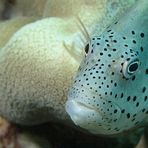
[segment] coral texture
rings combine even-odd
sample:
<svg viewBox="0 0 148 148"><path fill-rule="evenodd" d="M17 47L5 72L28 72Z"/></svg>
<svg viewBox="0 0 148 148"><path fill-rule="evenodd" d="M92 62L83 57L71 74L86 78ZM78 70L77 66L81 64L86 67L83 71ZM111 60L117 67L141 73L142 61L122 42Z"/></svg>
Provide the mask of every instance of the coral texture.
<svg viewBox="0 0 148 148"><path fill-rule="evenodd" d="M61 119L65 119L64 109L64 105L66 98L67 91L70 86L70 83L75 71L78 68L79 64L69 53L65 48L64 43L67 44L67 40L73 42L75 35L73 38L73 32L78 33L79 29L73 25L73 29L69 28L69 32L68 29L69 25L74 21L69 20L69 23L65 20L57 18L52 18L50 19L44 19L31 24L26 26L19 30L1 50L0 61L0 70L1 68L0 77L0 99L1 103L0 106L0 110L1 114L14 122L22 123L23 124L31 122L42 122L48 120L52 120L53 117L57 117Z"/></svg>
<svg viewBox="0 0 148 148"><path fill-rule="evenodd" d="M0 47L2 47L6 44L13 34L23 26L34 21L38 19L37 17L15 17L15 18L10 20L0 21Z"/></svg>

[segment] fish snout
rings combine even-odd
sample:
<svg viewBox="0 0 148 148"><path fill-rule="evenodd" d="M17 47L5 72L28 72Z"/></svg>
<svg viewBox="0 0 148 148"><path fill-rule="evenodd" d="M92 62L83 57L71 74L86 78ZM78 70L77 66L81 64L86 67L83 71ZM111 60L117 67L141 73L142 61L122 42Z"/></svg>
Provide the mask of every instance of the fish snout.
<svg viewBox="0 0 148 148"><path fill-rule="evenodd" d="M85 103L80 102L76 100L71 100L73 99L66 101L66 110L67 112L70 116L73 122L78 126L89 131L90 132L96 134L108 134L110 133L106 130L111 126L112 126L112 120L115 120L115 119L112 118L116 118L116 120L119 118L120 118L120 114L115 115L114 117L110 115L113 113L105 111L106 109L107 108L101 109L97 108L93 106L89 105ZM119 111L119 109L117 109L114 111Z"/></svg>

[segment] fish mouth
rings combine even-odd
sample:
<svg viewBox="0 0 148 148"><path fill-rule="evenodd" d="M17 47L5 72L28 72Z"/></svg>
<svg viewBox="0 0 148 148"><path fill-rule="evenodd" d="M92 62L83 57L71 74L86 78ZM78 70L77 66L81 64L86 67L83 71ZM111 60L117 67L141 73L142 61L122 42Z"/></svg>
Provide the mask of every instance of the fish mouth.
<svg viewBox="0 0 148 148"><path fill-rule="evenodd" d="M98 129L98 123L102 120L102 116L99 111L94 108L83 103L79 102L75 100L68 100L66 103L66 107L65 105L66 111L69 115L74 123L78 126L82 128L87 130L92 133L96 133L97 132L98 134L98 130L96 130L96 126ZM97 117L97 121L96 119Z"/></svg>
<svg viewBox="0 0 148 148"><path fill-rule="evenodd" d="M66 110L69 115L77 114L75 115L79 114L77 115L84 115L82 113L83 111L88 112L98 112L96 109L83 103L73 100L69 100L71 101L67 101L66 104Z"/></svg>
<svg viewBox="0 0 148 148"><path fill-rule="evenodd" d="M86 110L86 108L90 110L94 110L96 109L92 107L80 102L72 100L73 101L69 101L72 103L81 107L85 108Z"/></svg>
<svg viewBox="0 0 148 148"><path fill-rule="evenodd" d="M109 120L107 119L111 117L109 115L100 110L102 109L98 108L95 108L95 107L88 104L82 103L80 101L72 99L68 100L67 100L65 108L67 113L68 113L70 117L74 123L76 125L88 131L93 134L102 135L114 135L121 132L113 130L110 130L109 132L108 128L112 126L113 127L114 127L113 123L108 122Z"/></svg>

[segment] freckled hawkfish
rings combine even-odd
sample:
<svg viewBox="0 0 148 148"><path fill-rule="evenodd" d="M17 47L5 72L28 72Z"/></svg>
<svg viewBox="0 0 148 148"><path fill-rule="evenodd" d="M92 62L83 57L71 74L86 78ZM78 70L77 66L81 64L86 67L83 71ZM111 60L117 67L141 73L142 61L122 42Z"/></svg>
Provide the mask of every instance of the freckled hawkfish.
<svg viewBox="0 0 148 148"><path fill-rule="evenodd" d="M87 44L85 49L86 53L86 56L81 63L73 84L69 92L68 96L68 100L66 103L66 110L75 124L87 130L92 133L97 134L111 135L120 133L131 129L147 122L148 118L148 0L139 0L121 19L110 26L100 35L92 37L88 45Z"/></svg>

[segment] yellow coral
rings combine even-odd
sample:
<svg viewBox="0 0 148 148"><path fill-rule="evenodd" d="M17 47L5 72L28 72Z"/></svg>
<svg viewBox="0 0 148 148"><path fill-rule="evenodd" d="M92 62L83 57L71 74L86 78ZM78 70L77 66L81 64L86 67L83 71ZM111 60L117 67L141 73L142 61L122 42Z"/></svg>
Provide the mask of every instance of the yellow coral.
<svg viewBox="0 0 148 148"><path fill-rule="evenodd" d="M37 17L17 17L15 18L10 20L0 21L0 47L3 47L7 42L12 35L23 26L34 21L38 19Z"/></svg>
<svg viewBox="0 0 148 148"><path fill-rule="evenodd" d="M71 56L63 44L65 41L65 44L71 43L82 34L81 33L76 23L74 23L75 19L70 20L57 18L47 18L49 19L44 19L31 24L24 27L17 32L6 45L5 47L1 49L0 60L0 113L6 117L14 122L22 123L22 124L42 122L46 120L50 120L54 117L65 119L65 114L64 105L66 100L67 92L71 82L73 76L79 65L79 62L73 58ZM73 23L73 29L71 28ZM69 30L67 29L71 26Z"/></svg>

